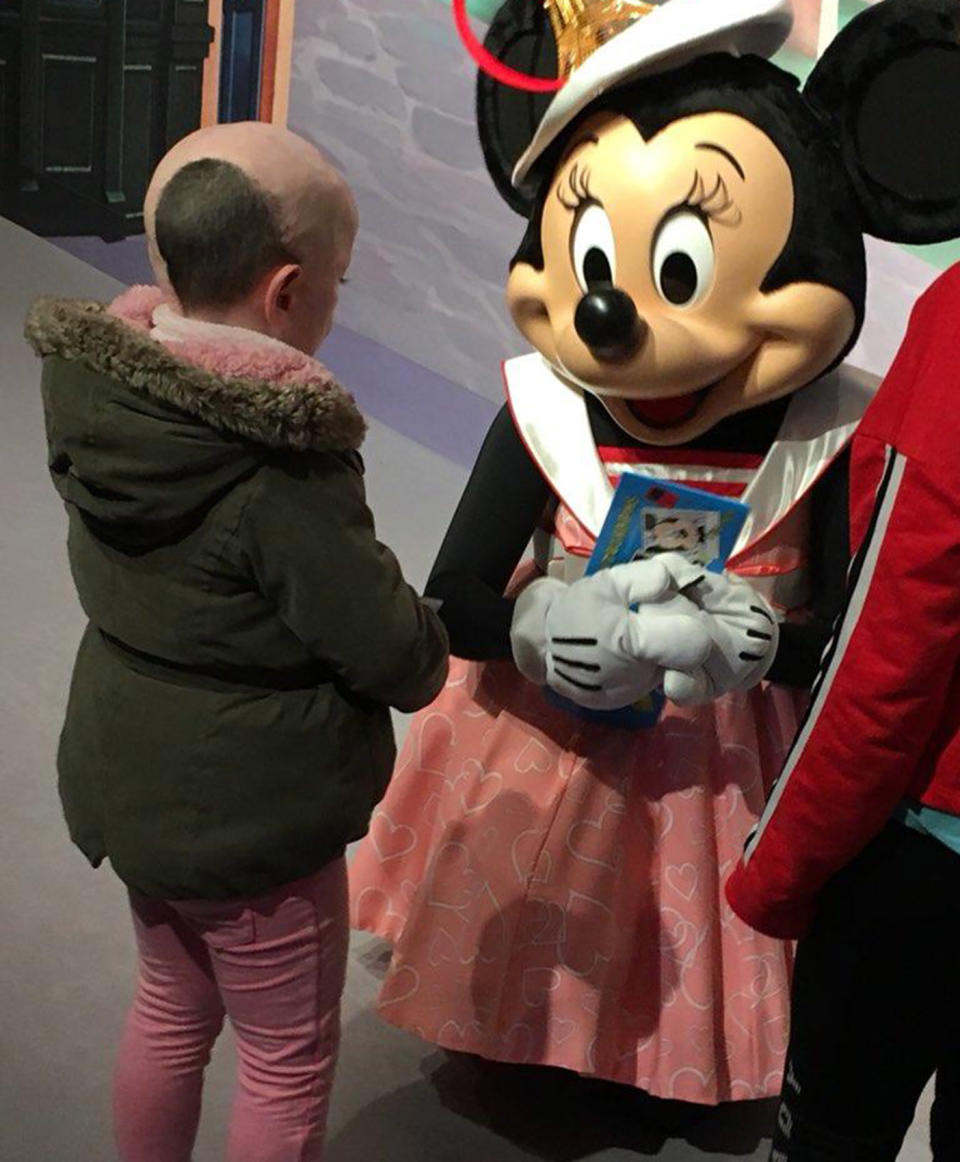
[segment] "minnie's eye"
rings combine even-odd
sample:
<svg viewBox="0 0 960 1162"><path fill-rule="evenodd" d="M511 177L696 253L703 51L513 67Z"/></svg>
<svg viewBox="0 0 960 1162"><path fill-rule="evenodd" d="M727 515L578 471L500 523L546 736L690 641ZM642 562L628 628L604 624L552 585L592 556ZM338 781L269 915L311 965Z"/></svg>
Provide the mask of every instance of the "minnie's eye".
<svg viewBox="0 0 960 1162"><path fill-rule="evenodd" d="M615 281L616 267L616 253L613 229L609 217L601 206L595 202L587 205L579 215L574 226L571 241L572 260L577 279L584 293L588 293L600 284L613 285Z"/></svg>
<svg viewBox="0 0 960 1162"><path fill-rule="evenodd" d="M714 246L708 227L701 216L689 210L680 209L671 214L665 219L658 232L653 251L653 276L661 297L671 305L685 307L694 305L704 297L712 283L716 265Z"/></svg>

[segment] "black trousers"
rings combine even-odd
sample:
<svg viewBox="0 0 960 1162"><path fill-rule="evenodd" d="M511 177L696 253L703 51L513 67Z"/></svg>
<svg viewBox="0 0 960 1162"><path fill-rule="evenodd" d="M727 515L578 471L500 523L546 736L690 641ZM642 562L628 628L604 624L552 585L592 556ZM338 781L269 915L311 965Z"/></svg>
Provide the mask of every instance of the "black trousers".
<svg viewBox="0 0 960 1162"><path fill-rule="evenodd" d="M771 1162L895 1162L923 1089L936 1071L937 1083L931 1133L934 1162L960 1162L960 856L938 841L892 822L883 833L827 886L814 926L799 945L792 1003L792 1034Z"/></svg>

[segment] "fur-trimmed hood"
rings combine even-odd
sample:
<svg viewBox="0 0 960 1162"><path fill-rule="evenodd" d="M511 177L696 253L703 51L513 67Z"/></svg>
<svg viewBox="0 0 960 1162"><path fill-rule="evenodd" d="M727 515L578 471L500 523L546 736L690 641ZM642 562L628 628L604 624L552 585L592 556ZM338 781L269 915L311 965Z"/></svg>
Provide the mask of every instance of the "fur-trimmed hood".
<svg viewBox="0 0 960 1162"><path fill-rule="evenodd" d="M154 288L133 288L109 307L84 301L41 300L31 309L26 326L27 339L44 359L43 391L51 470L59 492L101 540L126 551L139 551L178 540L217 502L268 459L321 453L354 454L364 436L365 424L353 401L322 365L284 345L234 328L170 328L180 338L159 343L151 336L154 314L163 297Z"/></svg>
<svg viewBox="0 0 960 1162"><path fill-rule="evenodd" d="M365 423L352 398L320 363L294 349L269 342L193 341L161 344L150 337L153 312L164 300L157 288L133 287L109 306L82 300L41 299L30 309L25 334L37 354L81 362L154 400L184 411L217 429L274 448L321 451L347 451L359 449L365 433Z"/></svg>

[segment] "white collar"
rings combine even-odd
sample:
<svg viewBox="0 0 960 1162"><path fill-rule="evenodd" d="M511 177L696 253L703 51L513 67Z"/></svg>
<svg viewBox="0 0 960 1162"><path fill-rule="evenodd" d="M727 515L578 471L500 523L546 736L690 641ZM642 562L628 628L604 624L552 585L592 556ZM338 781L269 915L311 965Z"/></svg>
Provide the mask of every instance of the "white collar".
<svg viewBox="0 0 960 1162"><path fill-rule="evenodd" d="M752 509L733 553L740 554L777 524L808 491L849 441L879 382L876 377L846 364L793 396L776 439L742 499ZM593 439L584 391L561 378L538 352L509 360L503 365L507 396L519 435L549 484L581 524L596 538L602 528L614 491Z"/></svg>
<svg viewBox="0 0 960 1162"><path fill-rule="evenodd" d="M594 536L598 535L607 514L614 491L594 443L583 389L561 378L538 352L505 361L503 367L507 397L516 428L532 459L553 489L583 526Z"/></svg>
<svg viewBox="0 0 960 1162"><path fill-rule="evenodd" d="M793 395L777 436L755 477L740 499L751 508L730 560L746 550L783 519L808 492L850 441L880 382L880 378L846 363Z"/></svg>

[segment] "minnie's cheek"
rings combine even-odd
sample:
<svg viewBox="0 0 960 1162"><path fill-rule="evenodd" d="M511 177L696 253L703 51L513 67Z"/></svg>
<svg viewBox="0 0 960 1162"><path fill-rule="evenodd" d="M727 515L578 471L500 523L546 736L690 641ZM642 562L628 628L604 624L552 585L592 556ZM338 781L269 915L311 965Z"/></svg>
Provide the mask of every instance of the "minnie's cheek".
<svg viewBox="0 0 960 1162"><path fill-rule="evenodd" d="M526 296L519 297L509 297L508 303L511 314L516 326L525 333L527 329L550 322L549 310L545 301L538 296Z"/></svg>
<svg viewBox="0 0 960 1162"><path fill-rule="evenodd" d="M561 345L549 315L545 310L541 312L532 312L526 315L521 319L515 319L516 325L529 343L549 359L555 358Z"/></svg>

